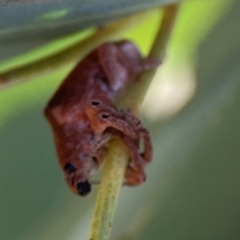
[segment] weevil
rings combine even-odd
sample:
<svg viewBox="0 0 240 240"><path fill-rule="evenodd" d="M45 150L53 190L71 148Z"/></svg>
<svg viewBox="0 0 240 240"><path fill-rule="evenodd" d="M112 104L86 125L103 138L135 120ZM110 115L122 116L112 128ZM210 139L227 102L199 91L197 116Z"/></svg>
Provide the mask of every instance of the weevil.
<svg viewBox="0 0 240 240"><path fill-rule="evenodd" d="M91 185L90 178L100 167L108 150L109 142L112 138L119 138L124 144L129 155L129 161L125 175L125 184L131 186L139 185L146 180L145 165L151 161L152 157L152 145L150 136L148 131L130 109L119 109L116 105L117 101L123 96L128 87L138 79L138 75L147 69L156 68L156 63L142 57L139 51L133 43L126 40L116 42L111 42L105 43L94 50L88 55L73 69L60 86L45 108L45 115L51 125L53 132L60 165L63 170L66 181L73 192L84 197L91 191ZM140 142L143 142L143 151L140 150Z"/></svg>

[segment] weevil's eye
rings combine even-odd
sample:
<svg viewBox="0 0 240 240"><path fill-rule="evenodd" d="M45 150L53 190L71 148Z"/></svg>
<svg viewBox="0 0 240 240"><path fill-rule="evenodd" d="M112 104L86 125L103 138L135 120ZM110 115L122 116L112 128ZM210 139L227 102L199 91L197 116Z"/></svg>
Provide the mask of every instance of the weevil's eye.
<svg viewBox="0 0 240 240"><path fill-rule="evenodd" d="M99 106L100 104L100 102L95 100L91 102L91 105L94 106Z"/></svg>
<svg viewBox="0 0 240 240"><path fill-rule="evenodd" d="M81 196L85 196L89 193L91 192L91 186L88 181L84 181L86 182L79 182L77 185L77 190L79 195Z"/></svg>
<svg viewBox="0 0 240 240"><path fill-rule="evenodd" d="M67 163L64 167L64 171L66 174L70 174L74 173L77 169L76 168L73 164L69 163Z"/></svg>

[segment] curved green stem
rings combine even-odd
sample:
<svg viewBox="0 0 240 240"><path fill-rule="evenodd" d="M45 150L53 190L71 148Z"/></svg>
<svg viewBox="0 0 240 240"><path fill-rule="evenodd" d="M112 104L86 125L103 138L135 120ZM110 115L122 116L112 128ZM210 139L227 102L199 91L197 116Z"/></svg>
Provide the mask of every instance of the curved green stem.
<svg viewBox="0 0 240 240"><path fill-rule="evenodd" d="M108 240L110 235L113 219L118 197L123 180L125 171L128 161L128 154L120 140L113 140L111 144L110 150L105 162L103 174L99 189L91 227L89 239L92 240ZM177 3L164 8L163 20L155 41L150 52L149 57L153 57L162 60L170 36L179 6ZM150 83L156 70L152 70L142 74L140 77L140 83L131 87L128 91L128 93L120 103L121 107L131 107L136 113L144 97Z"/></svg>
<svg viewBox="0 0 240 240"><path fill-rule="evenodd" d="M161 64L165 56L167 45L169 41L174 25L179 8L179 4L173 4L165 7L164 9L162 21L161 23L153 44L151 48L149 53L148 58L157 59ZM150 70L143 72L139 78L136 84L132 85L128 90L124 97L119 104L123 107L133 107L136 112L137 112L141 105L144 99L153 78L156 72L156 69L150 69Z"/></svg>
<svg viewBox="0 0 240 240"><path fill-rule="evenodd" d="M124 176L125 171L128 160L128 155L126 151L124 151L124 147L121 141L117 140L112 140L110 149L104 166L103 175L99 189L96 203L95 208L94 215L90 232L90 240L105 240L109 239L110 234L112 227L113 218L117 202L118 197Z"/></svg>

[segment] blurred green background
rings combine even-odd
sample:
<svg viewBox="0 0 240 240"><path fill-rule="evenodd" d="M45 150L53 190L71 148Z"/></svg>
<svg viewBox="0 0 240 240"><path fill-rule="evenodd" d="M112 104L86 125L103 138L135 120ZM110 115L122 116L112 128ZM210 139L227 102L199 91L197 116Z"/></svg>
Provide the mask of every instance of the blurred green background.
<svg viewBox="0 0 240 240"><path fill-rule="evenodd" d="M240 193L238 186L240 179L240 113L238 104L240 100L240 2L227 0L186 0L182 5L175 29L165 62L156 77L144 103L142 114L145 123L151 131L155 148L153 161L147 169L148 179L145 184L137 188L122 188L113 228L111 240L149 239L182 240L214 240L240 240ZM50 128L43 116L43 109L51 95L70 69L67 67L52 74L0 91L0 156L1 160L0 207L0 240L65 240L86 239L96 196L97 186L88 198L80 198L72 194L66 185L57 161ZM94 29L90 29L82 33L73 33L14 59L10 59L0 63L0 70L7 69L20 62L27 62L63 48L90 34ZM150 19L122 37L132 39L146 55L156 31L159 17L157 10Z"/></svg>

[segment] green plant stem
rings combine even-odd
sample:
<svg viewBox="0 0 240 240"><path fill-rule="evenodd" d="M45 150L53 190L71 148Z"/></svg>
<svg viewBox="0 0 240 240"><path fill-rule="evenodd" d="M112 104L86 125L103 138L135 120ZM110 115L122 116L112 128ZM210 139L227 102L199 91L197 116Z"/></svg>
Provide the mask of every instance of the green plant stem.
<svg viewBox="0 0 240 240"><path fill-rule="evenodd" d="M163 18L153 44L150 50L148 57L152 59L157 59L161 64L165 56L167 45L169 41L174 25L175 21L179 8L179 4L173 4L171 5L167 5L164 9ZM156 69L151 69L144 72L139 76L138 80L130 87L124 97L119 104L122 108L123 107L129 106L133 108L136 113L137 113L144 99L150 85L156 72Z"/></svg>
<svg viewBox="0 0 240 240"><path fill-rule="evenodd" d="M94 240L108 240L112 228L112 224L114 213L116 206L118 197L124 176L125 171L128 160L128 156L127 152L123 150L124 146L120 140L115 139L111 141L111 145L110 150L106 159L103 172L103 176L99 187L92 224L89 239Z"/></svg>
<svg viewBox="0 0 240 240"><path fill-rule="evenodd" d="M21 66L17 68L4 72L0 74L0 88L5 88L24 81L30 80L43 75L59 69L69 64L74 65L88 53L93 49L100 45L104 42L114 40L120 36L125 32L136 25L145 20L153 13L153 10L149 10L134 15L112 23L108 25L97 30L94 34L82 41L70 47L65 50L43 59L32 63L25 66Z"/></svg>
<svg viewBox="0 0 240 240"><path fill-rule="evenodd" d="M128 154L120 140L113 140L111 143L110 150L105 162L103 174L98 193L97 200L93 216L92 225L91 224L89 239L92 240L108 240L110 236L115 208L116 208L118 197L123 180L125 171L128 161ZM162 60L164 55L169 38L172 31L179 5L178 4L174 4L165 7L161 26L159 30L155 41L150 52L149 57L153 57ZM145 73L141 74L139 84L131 87L128 91L128 93L119 104L122 107L130 107L136 112L145 95L156 70L152 70Z"/></svg>

